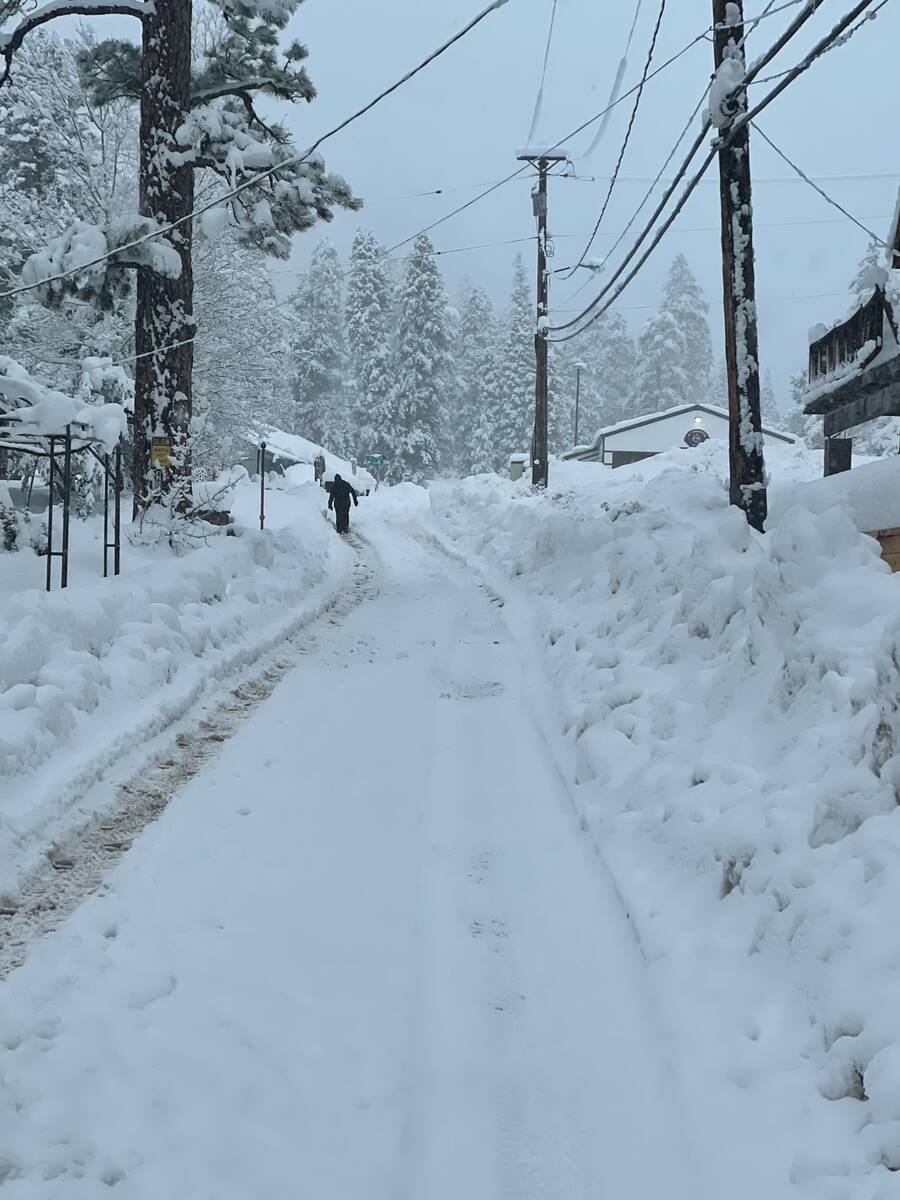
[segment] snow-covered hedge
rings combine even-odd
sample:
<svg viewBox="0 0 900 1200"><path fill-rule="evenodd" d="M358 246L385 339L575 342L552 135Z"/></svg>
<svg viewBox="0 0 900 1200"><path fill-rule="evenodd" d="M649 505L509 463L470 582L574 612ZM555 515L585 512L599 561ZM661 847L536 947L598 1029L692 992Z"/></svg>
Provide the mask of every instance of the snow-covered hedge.
<svg viewBox="0 0 900 1200"><path fill-rule="evenodd" d="M842 506L802 505L803 488L791 488L779 507L777 480L806 470L796 450L773 453L776 520L770 533L757 537L725 500L726 448L713 443L689 456L681 450L615 473L589 463L559 466L548 498L533 498L525 487L484 477L431 492L440 530L508 596L507 613L534 614L544 649L542 671L559 704L581 814L615 879L658 983L661 1005L680 1045L680 1071L704 1118L703 1149L710 1172L710 1196L880 1200L896 1196L900 1153L900 965L895 932L900 895L900 584Z"/></svg>

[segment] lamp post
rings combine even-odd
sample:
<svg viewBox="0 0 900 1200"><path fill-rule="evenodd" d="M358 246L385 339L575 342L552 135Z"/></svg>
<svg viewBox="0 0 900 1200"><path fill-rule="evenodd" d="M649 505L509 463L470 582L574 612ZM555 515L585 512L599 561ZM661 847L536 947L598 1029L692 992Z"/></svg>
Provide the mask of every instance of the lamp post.
<svg viewBox="0 0 900 1200"><path fill-rule="evenodd" d="M267 444L264 440L259 442L258 455L258 462L260 482L260 530L263 531L265 527L265 484L266 450Z"/></svg>
<svg viewBox="0 0 900 1200"><path fill-rule="evenodd" d="M576 447L580 444L578 438L580 407L580 393L581 377L582 371L586 369L586 365L582 362L575 363L576 375L575 419L574 426L574 444Z"/></svg>

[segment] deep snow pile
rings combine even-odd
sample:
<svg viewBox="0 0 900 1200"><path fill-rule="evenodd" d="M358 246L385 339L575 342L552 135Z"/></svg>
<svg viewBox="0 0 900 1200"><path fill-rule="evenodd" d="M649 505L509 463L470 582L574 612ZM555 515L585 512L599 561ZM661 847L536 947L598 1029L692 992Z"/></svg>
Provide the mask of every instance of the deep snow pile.
<svg viewBox="0 0 900 1200"><path fill-rule="evenodd" d="M534 499L525 486L485 477L432 489L432 509L440 531L507 596L510 621L533 619L544 646L542 671L559 705L581 814L618 886L656 978L680 1059L676 1065L708 1126L711 1181L732 1198L806 1196L820 1200L883 1200L900 1195L900 963L895 931L900 902L900 714L900 585L840 503L829 508L814 484L809 505L797 481L819 473L819 461L791 448L769 454L775 520L762 538L725 502L726 447L710 444L689 456L680 450L614 473L591 464L558 465L549 496Z"/></svg>
<svg viewBox="0 0 900 1200"><path fill-rule="evenodd" d="M258 513L258 486L245 480L230 498L239 536L214 535L208 544L177 558L161 548L146 564L119 577L50 593L34 590L0 593L0 873L0 892L21 870L40 831L71 803L73 790L119 754L157 732L228 671L253 659L322 607L345 582L353 557L323 520L324 491L312 484L271 494L266 533L252 530Z"/></svg>

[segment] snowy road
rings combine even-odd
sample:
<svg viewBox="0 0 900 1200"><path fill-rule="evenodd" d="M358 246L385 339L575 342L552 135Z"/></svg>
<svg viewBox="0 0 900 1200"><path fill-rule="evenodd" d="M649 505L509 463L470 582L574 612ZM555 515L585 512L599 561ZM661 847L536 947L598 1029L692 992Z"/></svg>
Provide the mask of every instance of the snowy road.
<svg viewBox="0 0 900 1200"><path fill-rule="evenodd" d="M371 526L380 560L379 596L316 632L316 650L182 791L121 861L104 892L87 902L0 987L0 1196L5 1200L96 1199L112 1183L116 1197L192 1200L531 1200L679 1200L698 1197L657 1019L629 923L586 838L527 704L518 653L495 602L460 568L388 526Z"/></svg>

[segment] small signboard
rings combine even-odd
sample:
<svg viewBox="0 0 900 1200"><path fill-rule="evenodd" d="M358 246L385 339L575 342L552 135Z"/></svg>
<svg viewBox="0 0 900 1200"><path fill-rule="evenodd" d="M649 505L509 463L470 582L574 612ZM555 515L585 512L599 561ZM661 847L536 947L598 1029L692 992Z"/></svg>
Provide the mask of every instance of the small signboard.
<svg viewBox="0 0 900 1200"><path fill-rule="evenodd" d="M167 437L153 437L151 441L151 467L158 469L168 469L171 465L171 439Z"/></svg>
<svg viewBox="0 0 900 1200"><path fill-rule="evenodd" d="M383 465L384 459L383 454L368 454L366 461L366 466L377 467Z"/></svg>

